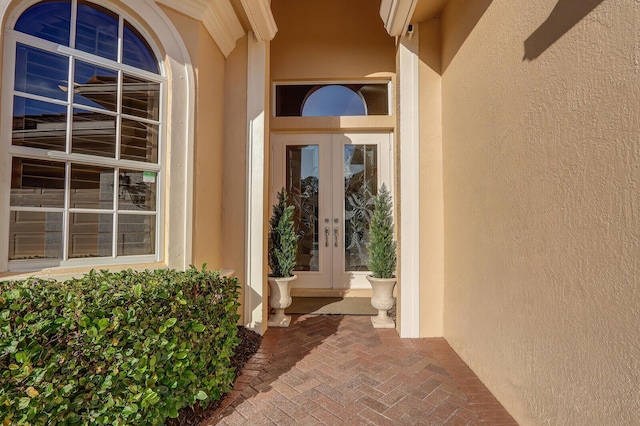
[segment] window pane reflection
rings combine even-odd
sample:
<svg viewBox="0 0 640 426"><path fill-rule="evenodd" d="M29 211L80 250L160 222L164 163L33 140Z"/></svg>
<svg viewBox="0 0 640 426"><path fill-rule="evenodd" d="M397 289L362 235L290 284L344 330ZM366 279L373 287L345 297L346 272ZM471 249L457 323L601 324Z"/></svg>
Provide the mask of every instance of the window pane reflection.
<svg viewBox="0 0 640 426"><path fill-rule="evenodd" d="M15 90L23 92L65 101L67 100L69 60L67 57L51 53L32 47L18 43L16 47L15 80L14 84Z"/></svg>
<svg viewBox="0 0 640 426"><path fill-rule="evenodd" d="M275 116L315 116L366 115L390 115L389 106L389 83L346 83L344 84L277 84L275 88Z"/></svg>
<svg viewBox="0 0 640 426"><path fill-rule="evenodd" d="M97 66L84 62L76 60L75 65L74 78L75 84L73 101L76 103L97 108L113 111L117 111L117 71Z"/></svg>
<svg viewBox="0 0 640 426"><path fill-rule="evenodd" d="M302 116L360 116L367 115L364 100L355 92L349 88L341 85L328 85L311 92L302 107Z"/></svg>
<svg viewBox="0 0 640 426"><path fill-rule="evenodd" d="M64 207L65 164L60 162L55 162L14 157L12 160L12 172L10 202L11 206L36 207Z"/></svg>
<svg viewBox="0 0 640 426"><path fill-rule="evenodd" d="M14 72L13 85L5 90L9 104L4 112L10 114L13 106L11 129L12 146L7 151L11 176L8 196L9 234L2 236L11 260L58 259L55 264L64 265L68 259L156 254L156 229L161 226L156 217L157 175L163 167L159 164L160 88L167 80L159 75L160 66L149 44L131 22L108 8L110 2L91 0L30 0L29 6L17 19L9 49L5 58ZM150 167L140 162L157 164L155 172L139 170ZM46 262L25 262L21 267L39 266Z"/></svg>
<svg viewBox="0 0 640 426"><path fill-rule="evenodd" d="M377 192L377 145L346 145L344 149L344 160L345 222L344 226L345 232L345 271L368 271L368 254L367 245L369 241L369 224L371 220L373 209L373 202L372 198Z"/></svg>
<svg viewBox="0 0 640 426"><path fill-rule="evenodd" d="M118 26L119 26L118 15L106 9L92 3L81 0L78 3L76 33L76 48L80 50L114 60L117 60Z"/></svg>
<svg viewBox="0 0 640 426"><path fill-rule="evenodd" d="M62 259L62 233L63 213L56 212L10 211L9 236L9 260L44 259Z"/></svg>
<svg viewBox="0 0 640 426"><path fill-rule="evenodd" d="M43 1L31 7L21 15L14 28L19 31L28 34L56 43L69 46L70 34L71 8L71 2L67 1Z"/></svg>
<svg viewBox="0 0 640 426"><path fill-rule="evenodd" d="M155 254L155 239L156 217L152 215L134 215L120 214L118 217L118 233L117 256Z"/></svg>
<svg viewBox="0 0 640 426"><path fill-rule="evenodd" d="M71 167L71 189L70 198L71 208L111 209L113 209L114 179L114 169L74 164Z"/></svg>
<svg viewBox="0 0 640 426"><path fill-rule="evenodd" d="M120 170L119 178L118 209L123 210L143 210L154 211L156 207L156 172L147 172L128 170Z"/></svg>
<svg viewBox="0 0 640 426"><path fill-rule="evenodd" d="M141 35L130 23L125 20L124 22L123 45L123 63L129 65L154 73L159 74L157 59L154 56L150 47Z"/></svg>
<svg viewBox="0 0 640 426"><path fill-rule="evenodd" d="M69 258L100 257L112 256L113 232L113 214L81 213L71 213L69 220Z"/></svg>
<svg viewBox="0 0 640 426"><path fill-rule="evenodd" d="M116 150L116 117L111 115L86 111L78 109L74 109L72 133L72 152L83 154L114 158Z"/></svg>
<svg viewBox="0 0 640 426"><path fill-rule="evenodd" d="M122 113L139 117L151 120L158 120L159 116L159 104L160 84L127 75L124 75L123 91L122 98Z"/></svg>
<svg viewBox="0 0 640 426"><path fill-rule="evenodd" d="M287 178L286 189L290 197L290 201L295 206L294 215L294 220L296 231L300 237L298 241L298 254L295 269L303 271L319 271L319 259L318 246L319 242L318 223L319 165L319 145L314 145L301 146L286 146L286 174Z"/></svg>
<svg viewBox="0 0 640 426"><path fill-rule="evenodd" d="M66 106L24 98L15 95L13 107L13 121L12 144L18 146L24 146L49 150L65 151L66 147L66 130L67 110Z"/></svg>
<svg viewBox="0 0 640 426"><path fill-rule="evenodd" d="M121 159L157 163L158 159L158 125L144 123L129 119L123 118L121 128Z"/></svg>

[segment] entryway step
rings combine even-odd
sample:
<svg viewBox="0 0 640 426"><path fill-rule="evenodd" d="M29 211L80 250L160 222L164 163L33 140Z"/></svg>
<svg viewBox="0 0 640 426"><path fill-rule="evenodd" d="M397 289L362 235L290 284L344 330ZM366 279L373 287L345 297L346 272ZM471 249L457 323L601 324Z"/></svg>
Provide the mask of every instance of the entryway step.
<svg viewBox="0 0 640 426"><path fill-rule="evenodd" d="M377 315L377 310L372 307L369 297L348 297L344 298L338 297L293 297L292 305L285 310L286 314L306 314L329 315Z"/></svg>

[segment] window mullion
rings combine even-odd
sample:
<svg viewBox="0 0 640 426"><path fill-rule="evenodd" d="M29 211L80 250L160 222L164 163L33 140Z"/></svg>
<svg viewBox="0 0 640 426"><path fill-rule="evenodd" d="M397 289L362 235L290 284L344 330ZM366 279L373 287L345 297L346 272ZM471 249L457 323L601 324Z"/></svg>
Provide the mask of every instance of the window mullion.
<svg viewBox="0 0 640 426"><path fill-rule="evenodd" d="M124 18L121 16L119 16L118 40L117 57L117 61L118 63L122 63L124 44Z"/></svg>
<svg viewBox="0 0 640 426"><path fill-rule="evenodd" d="M14 95L23 98L37 101L46 102L51 104L60 105L67 105L69 97L67 97L67 100L61 100L53 98L49 98L45 96L19 91L14 89L13 92Z"/></svg>
<svg viewBox="0 0 640 426"><path fill-rule="evenodd" d="M70 226L70 212L69 214L70 206L71 184L71 163L67 161L65 164L65 196L63 220L62 233L63 252L62 257L64 262L69 259L69 248L70 240L69 236Z"/></svg>
<svg viewBox="0 0 640 426"><path fill-rule="evenodd" d="M73 121L73 107L74 83L75 79L74 74L75 63L75 59L72 55L69 59L68 84L67 99L67 120L66 143L66 147L65 151L68 155L72 152L71 141L72 141Z"/></svg>
<svg viewBox="0 0 640 426"><path fill-rule="evenodd" d="M59 161L71 161L75 163L79 163L89 165L94 165L98 167L117 167L115 166L130 168L135 170L148 171L155 171L157 172L161 170L161 165L155 163L139 162L131 160L116 160L112 158L104 157L96 157L85 154L67 154L55 151L46 151L42 150L38 151L33 148L16 147L12 149L12 153L17 153L26 152L26 155L35 155L39 158L41 157ZM36 152L42 152L42 154L36 154Z"/></svg>
<svg viewBox="0 0 640 426"><path fill-rule="evenodd" d="M118 73L117 94L117 101L116 109L117 113L116 126L116 159L119 160L121 159L121 141L122 119L122 100L123 78L123 71L119 69Z"/></svg>
<svg viewBox="0 0 640 426"><path fill-rule="evenodd" d="M120 188L119 187L119 178L120 168L116 167L114 170L114 185L113 208L113 215L112 248L112 257L117 258L118 222L118 204Z"/></svg>
<svg viewBox="0 0 640 426"><path fill-rule="evenodd" d="M65 195L63 219L62 230L62 260L65 261L69 258L70 232L70 215L69 211L70 207L71 185L71 161L65 161ZM75 60L73 56L69 57L67 104L67 121L66 141L65 154L70 154L72 149L71 142L72 138L74 81L74 68ZM75 22L75 7L72 8L71 43L73 46Z"/></svg>
<svg viewBox="0 0 640 426"><path fill-rule="evenodd" d="M70 37L70 48L75 49L76 34L77 14L77 0L72 0L71 10L71 14Z"/></svg>

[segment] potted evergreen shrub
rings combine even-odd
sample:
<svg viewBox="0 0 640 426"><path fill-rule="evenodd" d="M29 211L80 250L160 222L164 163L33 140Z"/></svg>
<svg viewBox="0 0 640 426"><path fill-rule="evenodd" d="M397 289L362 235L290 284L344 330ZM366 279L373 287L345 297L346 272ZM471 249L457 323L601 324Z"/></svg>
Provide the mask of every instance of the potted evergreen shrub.
<svg viewBox="0 0 640 426"><path fill-rule="evenodd" d="M272 327L289 327L291 317L285 315L284 311L291 305L290 288L297 276L293 274L297 256L297 239L293 218L294 206L289 204L286 191L283 187L277 195L278 201L274 206L269 225L268 252L268 261L271 272L268 279L270 289L269 304L275 312L268 321L268 325Z"/></svg>
<svg viewBox="0 0 640 426"><path fill-rule="evenodd" d="M378 310L378 315L371 318L372 323L374 328L395 328L395 322L388 316L387 311L392 308L394 303L393 292L396 283L395 272L397 262L396 249L396 243L393 237L393 214L391 197L384 183L379 192L374 198L374 208L369 228L370 238L368 245L369 257L368 266L372 274L366 277L372 285L373 293L371 300L372 306Z"/></svg>

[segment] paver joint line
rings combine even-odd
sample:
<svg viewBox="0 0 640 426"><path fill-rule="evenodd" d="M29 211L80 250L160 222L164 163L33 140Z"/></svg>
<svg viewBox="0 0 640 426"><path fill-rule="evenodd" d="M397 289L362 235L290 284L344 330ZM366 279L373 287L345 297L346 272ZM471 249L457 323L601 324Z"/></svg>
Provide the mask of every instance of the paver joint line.
<svg viewBox="0 0 640 426"><path fill-rule="evenodd" d="M283 329L269 329L263 338L261 347L235 382L233 391L224 399L219 408L203 425L263 424L338 425L342 424L357 425L429 424L449 426L491 424L518 425L515 421L443 338L400 339L395 330L374 330L367 316L333 316L293 315L290 327Z"/></svg>

